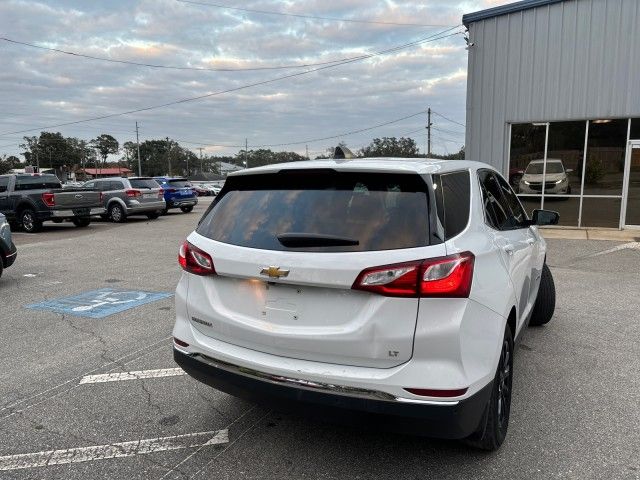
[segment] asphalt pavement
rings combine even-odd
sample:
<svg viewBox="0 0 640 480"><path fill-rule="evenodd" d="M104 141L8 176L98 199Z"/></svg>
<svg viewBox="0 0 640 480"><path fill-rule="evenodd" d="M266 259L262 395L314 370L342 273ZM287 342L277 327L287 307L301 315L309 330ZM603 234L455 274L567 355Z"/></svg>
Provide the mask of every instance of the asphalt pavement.
<svg viewBox="0 0 640 480"><path fill-rule="evenodd" d="M0 286L0 479L121 479L204 478L441 479L640 479L640 247L638 243L550 239L548 261L557 285L557 311L549 326L528 329L514 359L514 393L509 434L500 452L482 453L458 443L335 424L330 418L318 420L266 409L221 393L182 375L173 362L171 338L174 310L172 296L144 303L156 294L172 294L181 273L176 260L179 245L196 224L209 201L205 198L190 215L176 211L151 222L145 218L122 224L95 222L84 230L68 225L52 225L34 236L16 232L17 263L4 272ZM56 300L88 292L95 297L88 305ZM76 308L75 313L96 313L96 318L52 311L45 308ZM133 304L141 298L139 306L111 314L103 309ZM137 291L126 299L120 290Z"/></svg>

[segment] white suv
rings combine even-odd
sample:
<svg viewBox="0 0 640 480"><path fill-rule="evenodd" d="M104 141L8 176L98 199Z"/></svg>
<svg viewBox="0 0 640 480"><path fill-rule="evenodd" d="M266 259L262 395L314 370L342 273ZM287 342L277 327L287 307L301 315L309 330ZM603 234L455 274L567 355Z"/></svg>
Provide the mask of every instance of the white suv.
<svg viewBox="0 0 640 480"><path fill-rule="evenodd" d="M184 271L176 292L176 321L174 332L174 359L192 377L230 394L274 405L321 406L380 414L398 424L419 424L423 434L446 438L464 438L483 449L498 449L506 434L510 408L514 340L528 323L540 325L550 321L555 305L555 288L545 261L546 244L535 225L557 223L558 213L538 210L530 221L508 183L487 164L465 161L433 161L383 158L295 162L240 171L229 176L223 189L179 251L179 261Z"/></svg>

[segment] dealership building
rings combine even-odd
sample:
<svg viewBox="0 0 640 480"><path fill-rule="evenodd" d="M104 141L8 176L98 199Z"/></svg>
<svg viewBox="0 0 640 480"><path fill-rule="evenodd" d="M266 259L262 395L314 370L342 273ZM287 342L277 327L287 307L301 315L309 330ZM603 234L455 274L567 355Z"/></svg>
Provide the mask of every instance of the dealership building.
<svg viewBox="0 0 640 480"><path fill-rule="evenodd" d="M572 227L640 228L640 0L527 0L465 15L462 20L468 30L469 46L466 127L466 158L490 163L504 173L527 209L544 208L561 212L560 225Z"/></svg>

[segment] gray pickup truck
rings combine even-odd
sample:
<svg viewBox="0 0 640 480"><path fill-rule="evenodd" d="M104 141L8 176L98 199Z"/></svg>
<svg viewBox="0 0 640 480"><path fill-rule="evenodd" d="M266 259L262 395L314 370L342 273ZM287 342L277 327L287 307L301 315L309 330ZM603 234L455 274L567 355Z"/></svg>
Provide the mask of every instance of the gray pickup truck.
<svg viewBox="0 0 640 480"><path fill-rule="evenodd" d="M44 221L60 222L68 220L78 227L85 227L89 225L91 216L104 214L102 193L81 188L63 189L60 181L55 175L47 174L12 174L10 175L0 175L0 213L4 214L9 222L21 226L25 232L34 233L40 230Z"/></svg>

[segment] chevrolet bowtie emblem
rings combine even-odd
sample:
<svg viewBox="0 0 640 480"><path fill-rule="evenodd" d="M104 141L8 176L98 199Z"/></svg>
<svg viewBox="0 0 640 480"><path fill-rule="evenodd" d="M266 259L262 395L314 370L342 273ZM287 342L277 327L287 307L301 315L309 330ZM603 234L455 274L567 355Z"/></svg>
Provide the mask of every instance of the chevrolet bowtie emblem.
<svg viewBox="0 0 640 480"><path fill-rule="evenodd" d="M262 269L260 273L262 275L268 276L271 278L276 278L287 277L289 273L289 270L281 269L278 267L274 266L270 266Z"/></svg>

